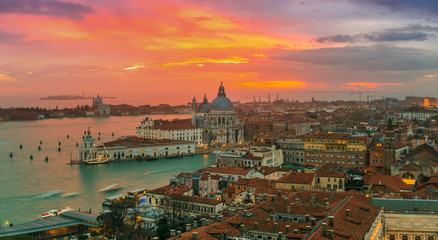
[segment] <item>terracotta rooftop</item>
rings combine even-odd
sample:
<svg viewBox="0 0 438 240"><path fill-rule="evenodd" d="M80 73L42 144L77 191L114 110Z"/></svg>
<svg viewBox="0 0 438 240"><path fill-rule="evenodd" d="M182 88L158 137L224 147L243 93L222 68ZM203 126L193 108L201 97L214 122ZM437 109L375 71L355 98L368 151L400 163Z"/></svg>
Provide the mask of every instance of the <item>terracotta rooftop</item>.
<svg viewBox="0 0 438 240"><path fill-rule="evenodd" d="M149 190L149 193L151 193L163 195L182 194L190 190L188 186L184 185L173 186L169 185L166 185L155 189Z"/></svg>
<svg viewBox="0 0 438 240"><path fill-rule="evenodd" d="M284 183L303 184L310 184L313 182L315 175L315 173L311 173L297 172L298 173L293 172L278 179L277 182L280 183Z"/></svg>
<svg viewBox="0 0 438 240"><path fill-rule="evenodd" d="M397 192L404 191L402 190L409 191L413 188L406 183L405 183L400 176L396 176L386 175L379 173L378 173L374 175L365 175L363 179L364 179L364 184L367 185L376 185L385 186L385 191L388 192Z"/></svg>
<svg viewBox="0 0 438 240"><path fill-rule="evenodd" d="M316 177L325 177L342 178L346 178L349 176L346 173L337 171L329 170L318 170L316 173Z"/></svg>

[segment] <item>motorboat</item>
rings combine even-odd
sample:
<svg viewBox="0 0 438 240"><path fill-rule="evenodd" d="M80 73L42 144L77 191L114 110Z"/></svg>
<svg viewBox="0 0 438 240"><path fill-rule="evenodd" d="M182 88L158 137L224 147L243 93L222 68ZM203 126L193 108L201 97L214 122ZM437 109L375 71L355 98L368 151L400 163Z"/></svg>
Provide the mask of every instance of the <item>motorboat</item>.
<svg viewBox="0 0 438 240"><path fill-rule="evenodd" d="M69 211L73 211L75 209L66 208L68 209L63 209L59 210L55 209L50 210L47 212L43 214L39 215L38 219L43 219L51 217L56 216Z"/></svg>
<svg viewBox="0 0 438 240"><path fill-rule="evenodd" d="M119 190L123 187L120 184L116 183L117 184L113 184L99 190L99 192L109 192Z"/></svg>
<svg viewBox="0 0 438 240"><path fill-rule="evenodd" d="M150 174L151 173L153 172L151 171L147 172L144 174L146 176Z"/></svg>

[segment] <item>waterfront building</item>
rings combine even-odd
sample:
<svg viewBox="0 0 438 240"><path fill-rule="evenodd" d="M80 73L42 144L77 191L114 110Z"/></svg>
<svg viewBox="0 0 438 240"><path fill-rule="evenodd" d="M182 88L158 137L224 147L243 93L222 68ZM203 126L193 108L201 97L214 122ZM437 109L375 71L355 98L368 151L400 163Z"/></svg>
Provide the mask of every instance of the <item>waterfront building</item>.
<svg viewBox="0 0 438 240"><path fill-rule="evenodd" d="M202 127L202 142L208 145L212 144L237 143L244 141L244 126L240 122L235 113L233 104L230 99L226 96L225 89L221 82L221 84L219 88L217 97L209 104L206 95L201 105L197 106L196 98L193 98L191 105L192 109L191 116L192 114L192 125L195 126Z"/></svg>
<svg viewBox="0 0 438 240"><path fill-rule="evenodd" d="M192 192L186 185L179 185L176 187L170 185L166 185L149 191L145 194L144 200L152 205L150 206L157 210L166 212L171 217L178 217L182 218L187 217L197 217L204 214L215 215L222 211L224 205L222 201L214 199L192 196Z"/></svg>
<svg viewBox="0 0 438 240"><path fill-rule="evenodd" d="M202 128L192 125L188 122L181 120L168 121L156 120L155 121L148 117L146 117L136 129L136 136L140 138L159 139L166 139L188 141L192 141L199 145L202 141Z"/></svg>
<svg viewBox="0 0 438 240"><path fill-rule="evenodd" d="M105 151L105 148L111 156L113 160L151 159L161 157L180 156L195 153L196 144L194 142L162 139L151 139L128 136L120 138L116 140L104 143L101 145L95 145L95 140L91 135L91 131L88 131L88 135L83 138L83 144L79 149L79 161L83 161L89 158L90 151L93 146L96 148L95 154L100 151ZM95 158L98 156L91 156L91 158Z"/></svg>
<svg viewBox="0 0 438 240"><path fill-rule="evenodd" d="M408 199L394 199L372 198L370 203L383 208L382 215L383 223L385 230L383 240L438 240L438 216L436 213L438 210L438 200Z"/></svg>
<svg viewBox="0 0 438 240"><path fill-rule="evenodd" d="M363 169L366 167L367 157L367 144L368 138L361 136L353 136L348 133L341 133L322 132L318 133L309 134L301 136L304 144L304 164L318 166L322 166L331 163L336 165L341 168L350 168Z"/></svg>

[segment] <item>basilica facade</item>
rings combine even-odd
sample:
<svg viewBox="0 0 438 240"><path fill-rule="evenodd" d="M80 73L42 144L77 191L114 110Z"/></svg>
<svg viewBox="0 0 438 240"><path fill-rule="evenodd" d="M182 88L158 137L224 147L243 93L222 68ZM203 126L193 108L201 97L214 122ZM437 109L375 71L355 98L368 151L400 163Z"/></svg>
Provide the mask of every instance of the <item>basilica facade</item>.
<svg viewBox="0 0 438 240"><path fill-rule="evenodd" d="M191 101L192 108L191 112L192 116L192 125L204 128L203 129L202 136L203 143L207 145L213 144L236 143L243 142L243 136L244 128L235 114L233 104L229 98L226 95L224 87L221 82L221 84L219 88L217 97L209 104L207 98L205 95L202 103L198 106L195 98Z"/></svg>

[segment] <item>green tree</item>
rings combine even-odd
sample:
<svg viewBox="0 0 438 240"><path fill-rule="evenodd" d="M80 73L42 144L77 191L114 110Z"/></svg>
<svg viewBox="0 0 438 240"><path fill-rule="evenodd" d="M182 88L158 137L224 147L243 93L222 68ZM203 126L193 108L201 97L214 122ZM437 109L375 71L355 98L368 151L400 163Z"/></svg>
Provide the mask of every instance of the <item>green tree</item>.
<svg viewBox="0 0 438 240"><path fill-rule="evenodd" d="M161 218L158 223L157 234L160 240L161 239L167 239L169 236L170 226L167 218Z"/></svg>
<svg viewBox="0 0 438 240"><path fill-rule="evenodd" d="M128 239L127 236L129 232L132 232L129 225L126 220L128 215L128 209L133 209L136 207L136 203L134 199L130 198L127 198L111 204L108 209L109 211L103 214L99 215L97 219L102 225L102 232L106 237L111 238L117 237L117 239Z"/></svg>

